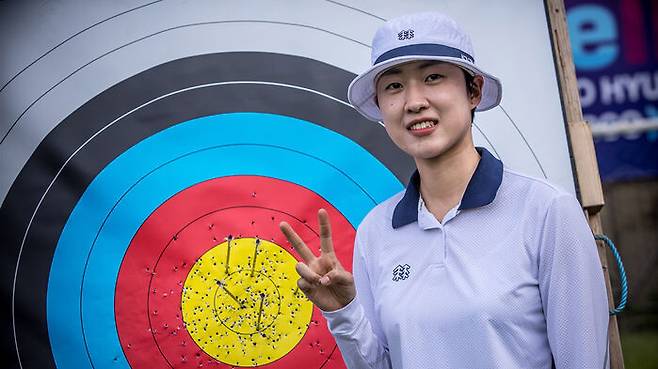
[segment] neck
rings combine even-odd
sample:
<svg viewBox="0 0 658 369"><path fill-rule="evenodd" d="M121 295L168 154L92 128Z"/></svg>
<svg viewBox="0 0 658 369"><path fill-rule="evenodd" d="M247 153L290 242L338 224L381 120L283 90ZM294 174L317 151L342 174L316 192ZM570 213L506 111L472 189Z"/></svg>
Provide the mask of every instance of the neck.
<svg viewBox="0 0 658 369"><path fill-rule="evenodd" d="M441 154L439 157L428 159L416 159L416 164L421 178L420 185L420 192L426 207L440 222L447 212L458 204L461 200L468 184L479 162L480 157L472 144Z"/></svg>

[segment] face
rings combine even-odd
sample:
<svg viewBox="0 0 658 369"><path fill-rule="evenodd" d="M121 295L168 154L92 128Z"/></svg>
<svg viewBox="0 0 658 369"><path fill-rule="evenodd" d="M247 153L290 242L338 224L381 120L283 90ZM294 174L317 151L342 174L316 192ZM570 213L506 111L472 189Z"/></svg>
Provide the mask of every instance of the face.
<svg viewBox="0 0 658 369"><path fill-rule="evenodd" d="M481 76L475 76L474 94L469 95L466 88L465 79L462 69L452 64L432 61L414 61L394 67L383 73L376 82L376 92L378 104L388 133L395 144L416 160L424 160L436 158L452 151L472 147L471 122L471 111L480 102L483 80Z"/></svg>

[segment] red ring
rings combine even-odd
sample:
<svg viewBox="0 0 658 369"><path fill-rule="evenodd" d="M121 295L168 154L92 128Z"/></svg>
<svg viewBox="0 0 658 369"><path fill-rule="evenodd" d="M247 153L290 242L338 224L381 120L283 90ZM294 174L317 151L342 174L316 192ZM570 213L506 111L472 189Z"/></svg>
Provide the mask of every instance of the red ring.
<svg viewBox="0 0 658 369"><path fill-rule="evenodd" d="M278 229L279 221L288 221L312 250L319 249L316 212L319 207L326 209L331 217L335 244L340 245L335 252L344 266L350 268L355 231L349 222L328 202L308 189L286 181L258 176L234 176L219 178L200 183L176 194L153 212L136 233L124 257L118 276L115 297L115 316L120 342L131 367L197 367L201 364L222 368L232 367L217 361L199 348L183 326L180 307L182 284L195 261L209 249L222 242L227 235L267 239L289 250L290 246ZM314 308L311 325L299 344L290 352L279 360L260 367L267 368L297 368L301 363L310 368L346 368L318 308ZM300 260L294 251L290 251L295 258Z"/></svg>

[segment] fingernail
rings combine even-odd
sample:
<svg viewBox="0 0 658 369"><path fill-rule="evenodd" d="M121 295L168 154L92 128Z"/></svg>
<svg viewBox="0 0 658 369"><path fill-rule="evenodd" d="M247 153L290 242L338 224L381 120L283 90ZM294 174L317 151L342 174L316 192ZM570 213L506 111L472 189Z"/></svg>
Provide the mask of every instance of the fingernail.
<svg viewBox="0 0 658 369"><path fill-rule="evenodd" d="M324 276L320 278L320 282L322 285L326 285L329 284L329 277L325 276Z"/></svg>

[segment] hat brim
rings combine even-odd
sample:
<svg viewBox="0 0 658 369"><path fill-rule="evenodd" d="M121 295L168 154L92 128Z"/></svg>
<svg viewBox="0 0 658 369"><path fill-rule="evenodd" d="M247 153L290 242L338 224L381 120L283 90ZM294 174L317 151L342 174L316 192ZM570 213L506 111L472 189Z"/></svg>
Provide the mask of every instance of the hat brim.
<svg viewBox="0 0 658 369"><path fill-rule="evenodd" d="M468 61L459 58L443 56L413 55L406 55L387 60L373 66L353 80L348 87L348 99L357 111L370 120L375 121L382 121L381 112L375 102L375 78L381 73L388 69L397 65L412 61L425 60L432 60L441 61L457 65L471 72L476 75L481 75L484 80L482 92L482 98L475 111L485 111L493 108L500 103L502 96L502 85L499 79L494 76L483 71Z"/></svg>

